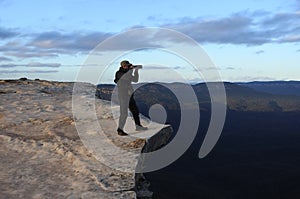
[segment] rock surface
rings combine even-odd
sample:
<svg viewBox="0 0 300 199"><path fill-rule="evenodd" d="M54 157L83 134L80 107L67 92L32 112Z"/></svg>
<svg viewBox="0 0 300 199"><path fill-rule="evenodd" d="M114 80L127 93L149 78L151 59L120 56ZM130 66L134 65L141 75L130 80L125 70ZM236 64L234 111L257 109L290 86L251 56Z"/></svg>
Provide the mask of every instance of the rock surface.
<svg viewBox="0 0 300 199"><path fill-rule="evenodd" d="M141 174L136 175L134 170L139 161L139 155L145 148L149 151L166 144L171 135L172 127L156 124L151 124L145 119L141 122L145 125L150 125L149 131L139 134L135 132L134 136L122 137L116 135L116 122L110 107L110 103L94 98L95 86L84 83L76 83L82 92L73 92L74 83L21 79L19 80L0 80L0 192L1 198L67 198L71 199L82 198L122 198L151 197L151 193L146 190L149 185ZM152 137L158 137L161 129L169 134L161 139L161 144L156 143L157 146L150 146ZM132 133L132 123L128 122L127 131ZM80 102L74 113L74 103ZM95 121L99 123L100 129L93 125ZM116 148L121 149L121 153L114 153ZM123 154L123 151L129 151L129 155ZM88 115L89 111L95 115ZM120 165L124 170L118 169ZM124 169L123 164L128 167Z"/></svg>

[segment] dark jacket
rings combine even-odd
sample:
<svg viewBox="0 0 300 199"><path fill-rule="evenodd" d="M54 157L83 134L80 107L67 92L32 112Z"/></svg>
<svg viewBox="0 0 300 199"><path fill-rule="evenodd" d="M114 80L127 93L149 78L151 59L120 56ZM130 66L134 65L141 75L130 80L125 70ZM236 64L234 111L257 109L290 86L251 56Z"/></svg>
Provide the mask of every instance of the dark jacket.
<svg viewBox="0 0 300 199"><path fill-rule="evenodd" d="M116 72L114 81L118 86L119 97L121 97L125 95L131 96L134 90L131 84L133 82L138 82L139 76L139 75L136 69L133 75L133 69L128 70L121 67L120 67L118 71Z"/></svg>

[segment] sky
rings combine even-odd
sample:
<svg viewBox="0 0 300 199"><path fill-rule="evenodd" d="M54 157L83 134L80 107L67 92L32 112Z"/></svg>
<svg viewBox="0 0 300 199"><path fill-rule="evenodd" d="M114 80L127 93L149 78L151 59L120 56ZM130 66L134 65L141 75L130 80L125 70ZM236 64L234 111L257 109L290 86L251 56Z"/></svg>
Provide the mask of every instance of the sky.
<svg viewBox="0 0 300 199"><path fill-rule="evenodd" d="M25 77L32 79L41 79L61 81L78 81L83 68L87 68L84 80L93 83L113 83L114 72L119 68L119 61L126 59L135 64L140 64L144 66L140 73L140 81L178 81L181 74L185 80L191 82L201 82L206 81L206 71L212 70L210 65L205 65L203 60L196 67L204 69L200 73L186 56L168 50L168 45L181 46L188 53L193 48L173 35L181 34L196 42L203 51L192 55L200 59L208 59L214 64L214 70L218 77L207 78L210 81L219 80L233 82L266 81L277 80L300 80L300 0L230 0L226 1L214 0L207 1L195 0L176 1L172 0L146 0L142 1L132 0L123 1L119 0L101 1L93 0L89 1L79 0L30 0L26 1L16 0L0 0L0 79L14 79ZM91 58L97 46L103 45L107 40L110 45L98 53L97 59L90 62ZM148 27L156 29L158 34L149 35ZM139 49L142 44L148 47Z"/></svg>

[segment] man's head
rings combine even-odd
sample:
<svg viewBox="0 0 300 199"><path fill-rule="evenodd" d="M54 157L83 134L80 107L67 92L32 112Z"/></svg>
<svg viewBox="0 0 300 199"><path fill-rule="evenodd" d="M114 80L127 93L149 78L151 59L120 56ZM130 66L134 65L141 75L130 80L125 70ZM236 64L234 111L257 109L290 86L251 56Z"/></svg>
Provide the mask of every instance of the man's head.
<svg viewBox="0 0 300 199"><path fill-rule="evenodd" d="M124 60L120 62L121 67L125 69L129 69L132 65L129 61L125 60Z"/></svg>

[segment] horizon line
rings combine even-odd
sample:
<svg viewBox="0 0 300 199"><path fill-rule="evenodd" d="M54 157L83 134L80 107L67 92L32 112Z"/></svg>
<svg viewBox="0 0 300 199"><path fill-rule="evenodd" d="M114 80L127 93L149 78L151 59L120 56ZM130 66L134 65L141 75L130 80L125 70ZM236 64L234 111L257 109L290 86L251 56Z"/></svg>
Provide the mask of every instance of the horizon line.
<svg viewBox="0 0 300 199"><path fill-rule="evenodd" d="M197 82L193 81L187 83L193 85L199 84L208 83L232 83L236 84L255 83L262 83L281 82L300 82L300 80L255 80L251 81L210 81L206 82L202 81ZM22 77L20 78L15 78L17 79L9 78L0 78L0 81L5 80L15 81L19 80L23 81L27 80L34 81L43 81L58 82L77 83L82 81L63 80L56 80L42 79L38 78L32 79L26 77ZM157 81L153 82L139 82L134 84L138 84L153 83L174 84L188 84L185 82L175 82L177 81L171 82L162 82ZM115 85L115 83L96 83L98 84L93 84L96 85ZM94 83L86 82L81 82L84 83L88 83L92 84Z"/></svg>

